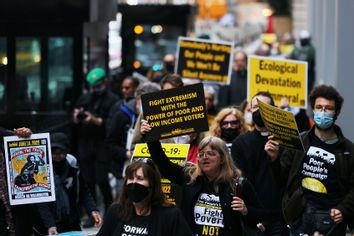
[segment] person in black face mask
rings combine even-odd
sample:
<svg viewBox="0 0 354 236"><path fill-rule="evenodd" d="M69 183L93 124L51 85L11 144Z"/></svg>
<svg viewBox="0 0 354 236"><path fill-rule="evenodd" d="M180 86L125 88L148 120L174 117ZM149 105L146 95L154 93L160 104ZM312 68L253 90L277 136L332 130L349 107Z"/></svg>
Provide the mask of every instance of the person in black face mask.
<svg viewBox="0 0 354 236"><path fill-rule="evenodd" d="M130 235L143 236L141 235L162 236L166 235L171 236L192 236L192 233L187 224L180 210L167 201L162 191L161 184L161 175L151 160L145 159L135 161L127 167L123 185L118 200L112 204L107 213L103 224L97 236Z"/></svg>
<svg viewBox="0 0 354 236"><path fill-rule="evenodd" d="M80 170L84 179L88 186L95 200L96 200L96 185L98 186L103 198L105 210L109 207L113 200L113 197L111 187L109 183L108 176L111 160L110 156L106 154L105 139L107 134L106 129L107 120L112 106L117 102L118 98L108 87L108 78L105 70L101 68L94 68L86 75L86 81L89 86L90 92L82 94L78 100L72 113L75 133L74 135L77 137L77 156L80 166ZM91 218L89 218L83 225L84 228L93 227L95 223Z"/></svg>
<svg viewBox="0 0 354 236"><path fill-rule="evenodd" d="M288 235L285 222L282 217L281 204L281 194L282 190L276 181L273 175L271 164L264 149L264 146L268 140L268 134L259 111L257 99L274 107L274 100L269 92L260 91L251 99L251 106L252 118L255 125L254 130L238 137L233 141L231 151L232 157L237 166L242 170L246 178L250 180L255 189L257 197L261 202L263 208L259 213L265 221L261 222L263 231L265 227L264 235Z"/></svg>
<svg viewBox="0 0 354 236"><path fill-rule="evenodd" d="M232 142L238 135L246 133L246 128L242 112L237 109L233 107L228 107L222 109L216 116L213 122L210 127L210 131L209 131L208 135L212 136L216 136L220 138L225 141L230 151L231 151Z"/></svg>
<svg viewBox="0 0 354 236"><path fill-rule="evenodd" d="M102 222L100 214L87 186L82 178L78 167L76 158L70 154L68 154L69 146L69 142L67 136L63 133L52 133L50 137L51 139L51 147L53 164L56 201L54 202L36 204L35 209L38 217L35 217L37 221L34 227L35 235L50 235L72 231L81 231L80 222L80 208L81 203L91 215L96 227L100 226Z"/></svg>

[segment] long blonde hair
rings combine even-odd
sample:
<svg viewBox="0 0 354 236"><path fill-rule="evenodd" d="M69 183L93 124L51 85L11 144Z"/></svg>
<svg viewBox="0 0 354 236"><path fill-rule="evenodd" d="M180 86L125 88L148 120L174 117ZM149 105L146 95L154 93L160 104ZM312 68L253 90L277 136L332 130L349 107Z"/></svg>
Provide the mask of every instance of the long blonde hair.
<svg viewBox="0 0 354 236"><path fill-rule="evenodd" d="M235 165L227 147L225 142L221 138L210 136L206 136L208 137L203 138L198 147L198 152L201 152L205 147L209 146L213 150L217 151L220 157L220 169L219 174L216 178L212 180L212 186L217 193L219 184L224 183L228 184L232 188L237 177L241 176L241 172ZM190 165L186 167L187 172L190 177L190 184L194 183L199 176L205 176L205 175L200 168L198 164Z"/></svg>
<svg viewBox="0 0 354 236"><path fill-rule="evenodd" d="M233 107L226 107L219 111L217 115L215 117L212 124L211 123L210 129L207 135L221 137L221 125L220 123L224 120L226 116L230 115L234 115L236 118L240 123L240 134L244 134L247 130L244 119L243 114L241 111Z"/></svg>

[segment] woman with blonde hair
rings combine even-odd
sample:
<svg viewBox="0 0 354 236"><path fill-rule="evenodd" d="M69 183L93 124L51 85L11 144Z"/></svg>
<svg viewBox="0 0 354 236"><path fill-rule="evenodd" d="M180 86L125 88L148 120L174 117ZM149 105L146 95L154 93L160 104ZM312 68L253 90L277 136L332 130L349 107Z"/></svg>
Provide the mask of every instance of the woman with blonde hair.
<svg viewBox="0 0 354 236"><path fill-rule="evenodd" d="M181 209L194 235L220 235L224 236L239 235L244 235L242 226L244 218L249 222L260 222L255 218L253 218L253 210L257 203L253 189L248 181L242 181L242 199L235 184L240 184L242 178L240 170L235 166L224 141L218 137L206 136L199 144L198 148L197 163L187 165L183 167L173 163L169 160L163 150L159 141L149 142L147 144L152 159L159 168L163 176L172 182L181 186L183 190L182 195ZM152 130L146 119L141 121L141 132L143 135Z"/></svg>
<svg viewBox="0 0 354 236"><path fill-rule="evenodd" d="M237 109L233 107L227 107L219 111L210 127L208 135L218 137L225 141L230 151L231 146L233 141L237 136L246 132L247 131L244 120L242 112Z"/></svg>

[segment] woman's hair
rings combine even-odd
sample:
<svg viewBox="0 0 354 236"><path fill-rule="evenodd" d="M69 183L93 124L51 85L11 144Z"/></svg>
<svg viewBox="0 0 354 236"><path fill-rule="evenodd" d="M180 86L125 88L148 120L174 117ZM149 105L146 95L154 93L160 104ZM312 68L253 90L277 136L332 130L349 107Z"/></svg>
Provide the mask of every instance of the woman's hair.
<svg viewBox="0 0 354 236"><path fill-rule="evenodd" d="M226 107L228 108L224 108L218 112L218 113L215 117L210 127L210 129L207 135L221 137L221 123L225 118L226 116L230 115L234 115L236 118L240 123L239 130L240 130L240 134L244 134L247 130L245 126L245 122L244 120L243 113L237 109L233 107Z"/></svg>
<svg viewBox="0 0 354 236"><path fill-rule="evenodd" d="M220 169L219 174L212 182L212 186L214 191L218 192L218 188L219 184L224 183L229 184L233 189L235 180L237 177L241 176L241 172L235 165L227 147L225 142L221 138L210 136L206 136L208 137L203 138L199 145L198 150L199 154L205 147L209 146L213 150L217 151L220 157ZM190 177L190 184L195 182L199 176L205 176L198 164L196 165L189 165L185 168Z"/></svg>
<svg viewBox="0 0 354 236"><path fill-rule="evenodd" d="M129 221L135 212L133 202L128 197L126 188L128 179L133 178L137 170L141 168L145 179L147 179L149 186L149 195L141 203L146 207L143 213L147 213L151 207L160 206L167 206L172 205L167 202L161 186L161 177L160 173L155 165L151 160L147 159L143 159L132 162L126 169L125 175L118 199L114 203L118 205L119 212L118 213L119 218L123 221Z"/></svg>
<svg viewBox="0 0 354 236"><path fill-rule="evenodd" d="M164 85L164 84L168 83L172 85L175 88L179 88L184 86L182 79L178 74L167 74L162 80L160 84L161 88L162 89Z"/></svg>

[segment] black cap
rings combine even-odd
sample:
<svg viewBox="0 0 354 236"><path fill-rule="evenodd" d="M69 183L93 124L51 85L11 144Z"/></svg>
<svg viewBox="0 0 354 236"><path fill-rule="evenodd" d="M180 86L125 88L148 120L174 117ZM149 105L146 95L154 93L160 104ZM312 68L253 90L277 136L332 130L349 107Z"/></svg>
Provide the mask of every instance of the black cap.
<svg viewBox="0 0 354 236"><path fill-rule="evenodd" d="M50 136L51 144L51 148L59 148L64 150L68 150L69 148L69 142L68 138L64 133L60 132L55 132L57 133L51 133Z"/></svg>

